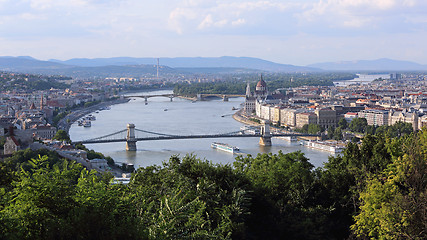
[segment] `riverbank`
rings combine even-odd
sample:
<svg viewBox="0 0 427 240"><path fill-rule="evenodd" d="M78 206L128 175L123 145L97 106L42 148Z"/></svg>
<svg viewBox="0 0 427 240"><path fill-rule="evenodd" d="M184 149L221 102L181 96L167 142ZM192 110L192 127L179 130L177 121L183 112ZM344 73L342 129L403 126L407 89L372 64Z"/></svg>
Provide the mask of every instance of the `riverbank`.
<svg viewBox="0 0 427 240"><path fill-rule="evenodd" d="M125 103L129 101L129 99L115 99L117 100L105 101L100 103L86 108L76 109L74 110L69 114L58 122L58 129L64 130L68 133L70 128L73 123L82 117L95 111L104 109L110 106L117 104Z"/></svg>
<svg viewBox="0 0 427 240"><path fill-rule="evenodd" d="M175 96L179 98L188 100L193 101L197 101L197 97L191 97L183 96L177 95L179 96Z"/></svg>
<svg viewBox="0 0 427 240"><path fill-rule="evenodd" d="M261 126L262 124L250 120L250 117L244 114L243 113L244 109L241 109L232 115L233 119L237 121L246 125L257 126ZM317 140L317 137L298 137L299 141L300 140L312 141ZM277 132L287 132L280 128L274 126L270 126L270 129Z"/></svg>
<svg viewBox="0 0 427 240"><path fill-rule="evenodd" d="M249 125L255 126L259 126L262 124L253 121L248 118L249 117L243 114L244 109L242 108L235 112L232 117L233 117L233 119L244 124Z"/></svg>

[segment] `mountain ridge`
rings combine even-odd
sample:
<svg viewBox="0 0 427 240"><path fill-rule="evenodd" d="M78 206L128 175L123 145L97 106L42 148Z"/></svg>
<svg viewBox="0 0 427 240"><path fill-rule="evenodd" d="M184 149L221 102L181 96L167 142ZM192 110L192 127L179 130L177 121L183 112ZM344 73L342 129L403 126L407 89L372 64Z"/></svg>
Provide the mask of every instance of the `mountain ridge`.
<svg viewBox="0 0 427 240"><path fill-rule="evenodd" d="M327 62L311 64L306 66L299 66L277 63L257 58L224 56L222 57L192 57L160 58L160 62L161 72L176 74L180 73L185 74L226 74L243 73L266 72L284 72L288 73L305 72L336 71L346 71L350 72L367 71L427 71L427 65L424 65L409 61L405 61L382 58L374 60L365 60L345 61ZM157 58L111 57L113 58L74 58L62 61L53 59L46 61L36 59L30 56L20 56L16 57L4 56L0 58L0 70L33 73L75 76L105 76L109 73L115 76L141 76L145 74L155 75L157 68Z"/></svg>
<svg viewBox="0 0 427 240"><path fill-rule="evenodd" d="M282 71L287 72L320 71L318 69L302 66L297 66L289 64L282 64L257 58L247 57L241 57L223 56L221 57L187 57L165 58L160 58L160 64L174 68L237 68L254 69L264 71L280 72ZM50 61L63 64L66 64L84 67L90 67L110 65L119 65L119 66L140 64L153 65L157 65L157 58L145 58L123 57L115 57L111 58L75 58L63 61L52 59Z"/></svg>

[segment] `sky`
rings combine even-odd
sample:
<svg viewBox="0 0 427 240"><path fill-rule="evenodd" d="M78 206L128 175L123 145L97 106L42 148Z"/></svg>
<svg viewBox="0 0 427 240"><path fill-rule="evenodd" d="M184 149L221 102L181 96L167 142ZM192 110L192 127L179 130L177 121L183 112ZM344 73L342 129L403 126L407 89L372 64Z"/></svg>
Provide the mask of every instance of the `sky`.
<svg viewBox="0 0 427 240"><path fill-rule="evenodd" d="M383 58L412 61L427 65L427 0L218 0L11 0L0 0L0 56L31 56L41 60L55 59L115 57L123 56L136 57L205 57L236 56L255 57L284 64L305 65L321 62L351 60L369 60Z"/></svg>

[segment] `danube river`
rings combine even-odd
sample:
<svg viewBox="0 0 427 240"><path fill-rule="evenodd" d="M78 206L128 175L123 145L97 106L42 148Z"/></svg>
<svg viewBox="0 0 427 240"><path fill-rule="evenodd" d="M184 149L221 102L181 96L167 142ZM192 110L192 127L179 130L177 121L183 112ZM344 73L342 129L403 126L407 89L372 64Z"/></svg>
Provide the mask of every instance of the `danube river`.
<svg viewBox="0 0 427 240"><path fill-rule="evenodd" d="M383 79L390 79L390 75L388 74L355 74L359 76L358 77L351 80L347 80L339 81L334 82L335 86L345 87L346 86L353 84L368 84L375 80L380 78Z"/></svg>
<svg viewBox="0 0 427 240"><path fill-rule="evenodd" d="M116 132L125 129L128 123L134 123L136 129L146 130L154 132L176 135L205 134L214 134L238 131L243 124L232 119L233 107L239 108L244 98L230 98L228 102L224 102L220 99L193 102L188 100L174 98L172 102L166 97L148 98L148 104L144 104L144 99L137 98L123 104L113 105L110 110L105 110L93 114L97 118L88 129L74 123L70 129L70 136L73 141L84 140ZM273 147L262 147L258 145L259 138L224 138L218 139L170 140L137 142L137 152L129 152L125 150L125 142L115 143L87 144L88 148L112 157L118 163L129 163L134 164L136 168L140 166L159 165L173 155L185 156L187 154L193 154L202 159L206 159L214 163L232 163L237 155L210 148L212 142L220 142L239 147L243 155L249 154L254 155L258 153L271 152L276 153L280 150L285 153L301 150L315 167L321 167L330 154L326 152L310 149L300 145L296 142L288 142L284 140L273 138ZM171 91L153 91L131 95L146 95L171 93Z"/></svg>

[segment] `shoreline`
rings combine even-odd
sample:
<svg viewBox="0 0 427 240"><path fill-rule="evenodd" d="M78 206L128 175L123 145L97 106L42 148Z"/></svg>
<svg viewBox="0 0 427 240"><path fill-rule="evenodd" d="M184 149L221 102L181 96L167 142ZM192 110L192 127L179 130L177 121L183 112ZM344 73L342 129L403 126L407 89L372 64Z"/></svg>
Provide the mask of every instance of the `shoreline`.
<svg viewBox="0 0 427 240"><path fill-rule="evenodd" d="M192 101L197 101L197 97L190 97L177 95L176 97L183 99L189 100Z"/></svg>
<svg viewBox="0 0 427 240"><path fill-rule="evenodd" d="M258 126L263 125L258 123L257 123L250 120L245 116L242 114L243 110L243 109L244 108L240 109L232 115L233 119L239 122L247 125Z"/></svg>
<svg viewBox="0 0 427 240"><path fill-rule="evenodd" d="M91 106L87 108L78 109L74 110L69 114L59 121L57 126L58 130L65 130L68 135L70 127L73 123L82 117L86 115L102 109L113 105L125 103L131 100L129 99L115 99L117 100L105 101L104 101L93 106Z"/></svg>

